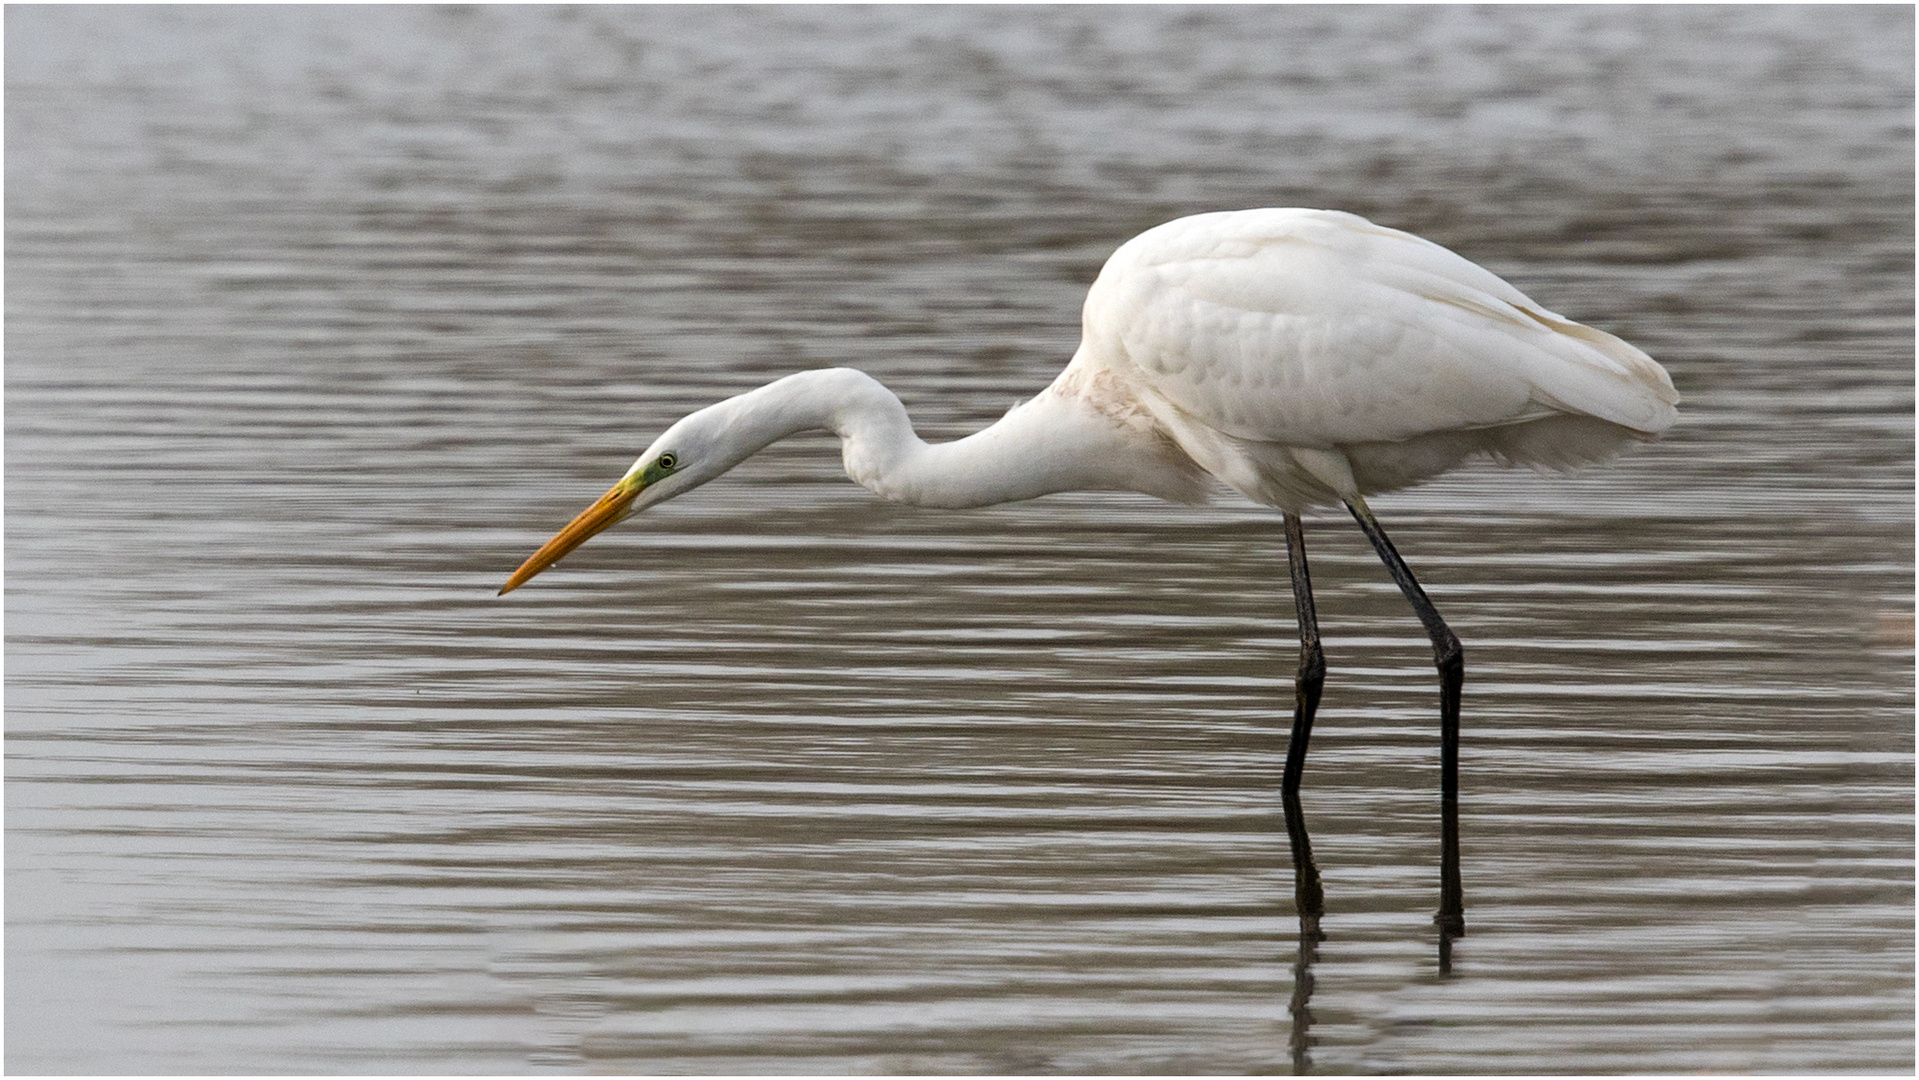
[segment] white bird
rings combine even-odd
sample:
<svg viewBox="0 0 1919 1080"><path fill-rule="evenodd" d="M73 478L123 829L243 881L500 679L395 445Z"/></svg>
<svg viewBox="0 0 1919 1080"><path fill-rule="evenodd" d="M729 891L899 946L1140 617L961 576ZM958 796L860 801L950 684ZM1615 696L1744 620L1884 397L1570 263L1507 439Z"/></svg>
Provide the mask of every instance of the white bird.
<svg viewBox="0 0 1919 1080"><path fill-rule="evenodd" d="M1441 683L1442 784L1441 964L1464 927L1457 830L1457 738L1464 653L1369 510L1364 496L1415 485L1475 456L1554 469L1601 460L1672 425L1679 398L1666 371L1637 347L1547 310L1489 271L1432 242L1340 211L1255 209L1195 215L1154 227L1122 245L1106 263L1085 300L1079 350L1050 386L974 436L932 446L918 438L899 399L875 379L846 367L802 372L697 411L668 428L613 487L517 569L500 591L511 591L617 520L711 481L777 439L820 428L839 435L848 477L885 498L934 507L974 507L1075 490L1131 490L1185 503L1205 502L1215 481L1283 513L1302 642L1293 733L1282 787L1293 826L1307 740L1325 674L1306 565L1301 512L1314 505L1346 504L1432 638ZM1302 905L1318 906L1317 872L1299 885ZM1304 832L1294 835L1297 865Z"/></svg>

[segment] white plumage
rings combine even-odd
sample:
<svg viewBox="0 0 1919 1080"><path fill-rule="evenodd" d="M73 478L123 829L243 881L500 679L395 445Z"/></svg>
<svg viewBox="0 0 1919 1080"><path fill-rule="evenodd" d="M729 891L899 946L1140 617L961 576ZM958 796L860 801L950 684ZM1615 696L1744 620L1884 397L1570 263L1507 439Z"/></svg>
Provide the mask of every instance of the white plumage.
<svg viewBox="0 0 1919 1080"><path fill-rule="evenodd" d="M1301 510L1343 501L1367 535L1432 639L1441 682L1442 768L1441 968L1450 964L1450 942L1464 930L1457 819L1458 723L1464 652L1374 518L1363 497L1426 480L1473 456L1558 469L1595 461L1671 426L1679 399L1665 370L1633 345L1552 313L1488 271L1433 243L1347 213L1301 209L1260 209L1189 216L1146 231L1114 252L1088 293L1077 354L1050 386L977 435L935 446L919 440L898 398L866 374L842 368L802 372L690 414L663 433L615 486L524 563L500 590L510 592L607 526L637 510L700 486L779 438L814 428L838 433L848 476L883 497L939 507L979 506L1070 490L1131 489L1177 501L1203 502L1216 481L1283 512L1302 643L1293 732L1282 791L1294 850L1300 911L1317 919L1320 893L1298 805L1298 785L1324 670L1307 570Z"/></svg>
<svg viewBox="0 0 1919 1080"><path fill-rule="evenodd" d="M897 397L863 374L843 368L803 372L692 414L665 432L621 481L631 497L612 520L705 483L778 438L819 427L842 435L848 476L886 498L944 507L988 505L1066 490L1133 489L1177 501L1204 502L1211 477L1263 504L1291 511L1408 486L1437 475L1478 453L1511 463L1564 468L1604 458L1671 425L1678 397L1665 371L1633 345L1550 312L1486 270L1431 242L1336 210L1264 209L1196 215L1155 227L1118 248L1086 297L1080 349L1051 386L982 433L934 447L918 440ZM666 453L676 466L635 484Z"/></svg>
<svg viewBox="0 0 1919 1080"><path fill-rule="evenodd" d="M1259 502L1289 509L1400 488L1441 473L1475 452L1522 464L1562 467L1593 461L1671 426L1678 398L1664 369L1626 342L1548 311L1493 274L1436 244L1344 212L1271 209L1197 215L1154 228L1123 245L1109 260L1087 297L1080 350L1054 387L1068 395L1104 384L1102 403L1134 403L1207 472Z"/></svg>

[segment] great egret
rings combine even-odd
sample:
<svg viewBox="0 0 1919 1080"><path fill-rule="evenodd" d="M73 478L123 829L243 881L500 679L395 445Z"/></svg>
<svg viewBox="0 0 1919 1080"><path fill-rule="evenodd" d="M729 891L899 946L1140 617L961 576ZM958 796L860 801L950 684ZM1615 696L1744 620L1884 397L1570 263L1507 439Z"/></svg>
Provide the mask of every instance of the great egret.
<svg viewBox="0 0 1919 1080"><path fill-rule="evenodd" d="M1364 496L1407 487L1479 454L1504 462L1562 469L1599 460L1671 426L1679 399L1666 371L1638 348L1542 308L1495 274L1436 244L1348 213L1307 209L1255 209L1188 216L1150 229L1117 248L1088 292L1077 353L1049 387L973 436L933 446L918 438L899 399L873 378L846 367L801 372L697 411L669 427L613 487L521 565L499 592L514 590L615 521L712 480L778 439L821 428L840 436L847 475L882 497L934 507L975 507L1072 490L1133 490L1188 504L1205 501L1214 480L1282 513L1301 641L1293 730L1281 786L1299 864L1305 838L1296 808L1307 743L1326 672L1307 570L1301 512L1314 505L1344 503L1363 530L1431 638L1440 681L1442 778L1441 964L1465 926L1458 863L1457 752L1464 653L1371 512ZM1306 853L1299 883L1302 910L1319 905L1317 876Z"/></svg>

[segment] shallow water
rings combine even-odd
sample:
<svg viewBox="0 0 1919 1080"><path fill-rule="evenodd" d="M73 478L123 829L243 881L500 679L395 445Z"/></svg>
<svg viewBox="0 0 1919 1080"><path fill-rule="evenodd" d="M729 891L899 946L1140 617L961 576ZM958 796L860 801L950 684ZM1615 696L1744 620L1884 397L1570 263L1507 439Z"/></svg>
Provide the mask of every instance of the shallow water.
<svg viewBox="0 0 1919 1080"><path fill-rule="evenodd" d="M1910 9L88 9L7 9L7 1067L9 1071L1237 1072L1910 1070L1913 1065L1913 29ZM844 481L826 437L800 438L596 541L509 599L492 595L509 571L687 410L797 368L847 362L897 388L930 438L964 434L1044 384L1072 350L1079 299L1106 252L1139 229L1187 211L1286 204L1339 206L1424 233L1505 274L1547 306L1624 335L1667 363L1687 401L1671 437L1571 479L1475 469L1374 505L1468 648L1462 807L1468 927L1449 978L1437 974L1436 694L1426 642L1356 529L1330 512L1308 519L1329 675L1304 801L1327 896L1324 939L1303 972L1279 797L1296 644L1277 516L1231 498L1199 511L1099 494L956 514L882 504Z"/></svg>

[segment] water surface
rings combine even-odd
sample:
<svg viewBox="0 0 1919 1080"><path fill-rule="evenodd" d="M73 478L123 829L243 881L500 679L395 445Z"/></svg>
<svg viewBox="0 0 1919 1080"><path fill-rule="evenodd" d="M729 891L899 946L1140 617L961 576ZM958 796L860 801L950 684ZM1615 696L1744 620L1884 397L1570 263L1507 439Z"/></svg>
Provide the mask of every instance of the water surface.
<svg viewBox="0 0 1919 1080"><path fill-rule="evenodd" d="M10 1072L1449 1072L1910 1070L1913 1065L1913 29L1910 9L148 9L11 7L7 9L7 1051ZM956 513L884 505L842 479L830 439L802 437L596 541L509 599L492 595L507 573L687 410L801 367L855 364L897 389L929 438L963 435L1046 383L1072 351L1083 289L1118 242L1178 213L1251 205L1333 205L1426 234L1505 274L1544 304L1632 339L1668 365L1687 401L1671 437L1572 479L1476 468L1374 505L1468 647L1462 806L1469 934L1437 974L1437 710L1429 647L1360 535L1336 513L1308 519L1329 675L1304 800L1327 896L1325 940L1303 966L1279 796L1296 643L1277 515L1229 497L1199 511L1107 494Z"/></svg>

